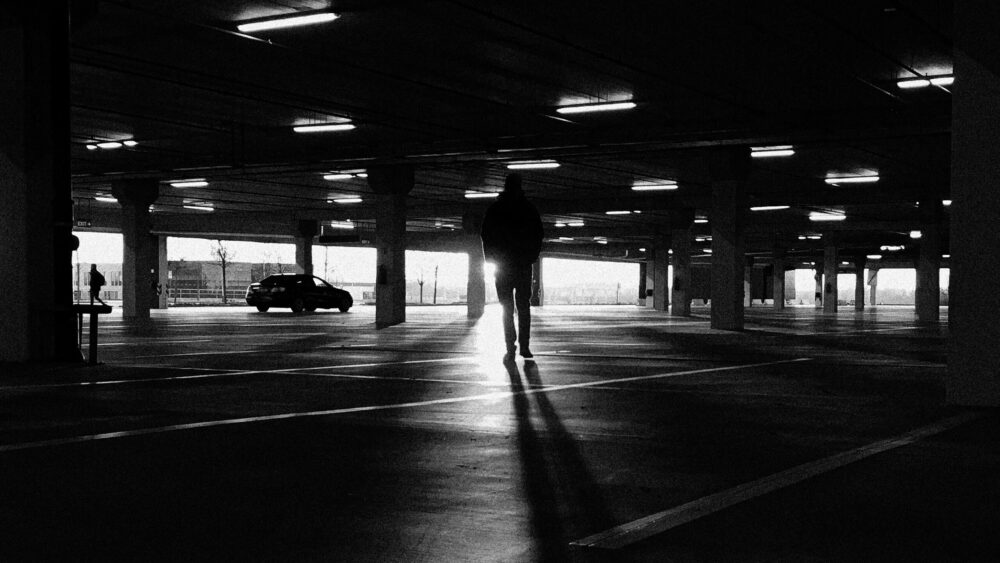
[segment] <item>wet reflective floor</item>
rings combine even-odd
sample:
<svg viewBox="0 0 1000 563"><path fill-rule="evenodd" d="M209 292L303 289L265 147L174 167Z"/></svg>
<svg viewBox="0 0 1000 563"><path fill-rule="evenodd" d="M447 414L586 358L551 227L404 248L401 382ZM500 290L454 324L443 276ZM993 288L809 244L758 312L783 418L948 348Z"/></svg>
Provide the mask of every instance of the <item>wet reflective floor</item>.
<svg viewBox="0 0 1000 563"><path fill-rule="evenodd" d="M911 307L825 315L813 309L748 309L746 331L735 333L710 330L706 307L684 320L635 306L547 307L533 309L533 362L505 362L498 307L477 320L466 319L464 307L410 307L403 325L375 331L373 306L347 312L261 313L246 307L155 310L149 323L125 323L117 313L102 321L98 366L2 366L0 442L0 555L1 560L484 561L739 561L973 560L997 551L1000 508L1000 424L994 412L957 409L944 405L946 324L917 327Z"/></svg>

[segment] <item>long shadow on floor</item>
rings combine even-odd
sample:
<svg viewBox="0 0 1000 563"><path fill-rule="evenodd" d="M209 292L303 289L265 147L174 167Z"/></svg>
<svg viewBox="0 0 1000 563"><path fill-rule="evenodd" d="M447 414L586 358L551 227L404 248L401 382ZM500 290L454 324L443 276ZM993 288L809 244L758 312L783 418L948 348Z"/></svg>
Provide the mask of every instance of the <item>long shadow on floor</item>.
<svg viewBox="0 0 1000 563"><path fill-rule="evenodd" d="M574 439L564 426L558 413L544 392L526 392L525 381L531 389L543 386L537 365L526 361L523 378L514 360L508 360L504 362L510 378L514 411L517 421L517 444L520 457L525 494L531 510L531 531L536 544L538 561L569 561L579 559L578 554L571 552L568 543L577 537L568 537L608 528L614 524ZM533 397L540 424L532 421L532 407L529 393Z"/></svg>

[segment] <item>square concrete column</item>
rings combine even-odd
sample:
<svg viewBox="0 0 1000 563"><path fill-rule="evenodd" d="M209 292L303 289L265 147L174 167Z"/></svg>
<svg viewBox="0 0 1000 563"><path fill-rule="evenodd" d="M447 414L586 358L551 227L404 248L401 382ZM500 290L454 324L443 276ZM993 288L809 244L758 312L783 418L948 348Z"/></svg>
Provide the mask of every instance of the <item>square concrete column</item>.
<svg viewBox="0 0 1000 563"><path fill-rule="evenodd" d="M772 258L772 292L773 308L777 310L781 310L785 308L785 261L786 252L784 248L776 246L773 251Z"/></svg>
<svg viewBox="0 0 1000 563"><path fill-rule="evenodd" d="M877 294L878 272L878 267L869 268L868 280L869 290L869 305L874 308L877 304Z"/></svg>
<svg viewBox="0 0 1000 563"><path fill-rule="evenodd" d="M81 359L76 346L76 319L70 311L72 303L73 204L70 177L68 3L37 3L17 2L6 6L0 27L0 68L4 77L0 88L0 256L4 279L0 287L0 300L3 304L3 320L0 324L0 361L64 361Z"/></svg>
<svg viewBox="0 0 1000 563"><path fill-rule="evenodd" d="M855 284L855 311L863 311L865 308L865 272L866 258L860 257L855 260L855 273L856 277Z"/></svg>
<svg viewBox="0 0 1000 563"><path fill-rule="evenodd" d="M754 259L752 256L748 256L745 261L743 285L743 303L744 307L752 307L752 283L754 268Z"/></svg>
<svg viewBox="0 0 1000 563"><path fill-rule="evenodd" d="M406 318L405 258L406 238L406 205L407 195L414 185L414 169L407 166L375 166L368 169L368 181L376 196L376 245L377 251L376 294L376 328L383 328L404 322Z"/></svg>
<svg viewBox="0 0 1000 563"><path fill-rule="evenodd" d="M168 296L169 274L167 236L157 236L157 257L156 286L155 291L156 297L156 301L152 308L161 309L168 309Z"/></svg>
<svg viewBox="0 0 1000 563"><path fill-rule="evenodd" d="M814 279L815 283L814 302L814 307L817 309L822 309L824 300L823 297L823 265L819 263L814 263Z"/></svg>
<svg viewBox="0 0 1000 563"><path fill-rule="evenodd" d="M744 321L744 287L746 262L744 252L743 230L745 210L745 182L749 167L749 155L747 150L733 150L719 152L711 159L712 189L712 206L710 219L712 227L711 318L711 328L727 330L742 330Z"/></svg>
<svg viewBox="0 0 1000 563"><path fill-rule="evenodd" d="M636 304L639 306L646 306L647 274L647 262L644 261L639 263L638 299Z"/></svg>
<svg viewBox="0 0 1000 563"><path fill-rule="evenodd" d="M112 191L121 206L122 214L121 225L123 240L122 281L122 311L124 319L148 319L150 308L156 308L159 300L156 292L156 285L159 281L159 241L157 236L151 234L151 222L149 208L159 195L159 182L155 179L131 179L112 182Z"/></svg>
<svg viewBox="0 0 1000 563"><path fill-rule="evenodd" d="M658 311L667 311L669 306L669 277L670 255L669 255L671 243L670 237L665 235L661 235L656 238L654 245L653 268L653 308Z"/></svg>
<svg viewBox="0 0 1000 563"><path fill-rule="evenodd" d="M939 279L941 254L940 245L940 224L942 213L942 205L940 199L926 199L920 200L920 211L922 218L917 261L916 276L915 306L918 323L938 323L940 316L940 283Z"/></svg>
<svg viewBox="0 0 1000 563"><path fill-rule="evenodd" d="M319 230L317 221L312 220L303 220L298 222L295 240L295 251L296 267L299 273L311 275L314 273L313 260L312 254L314 237L317 235Z"/></svg>
<svg viewBox="0 0 1000 563"><path fill-rule="evenodd" d="M956 2L955 7L955 83L952 90L951 167L950 246L950 328L947 389L947 400L953 404L976 406L1000 406L1000 312L1000 261L996 258L1000 244L1000 193L997 189L1000 167L997 151L1000 139L1000 65L990 54L999 48L994 19L981 17L978 2Z"/></svg>
<svg viewBox="0 0 1000 563"><path fill-rule="evenodd" d="M672 262L673 270L673 283L671 289L671 299L670 310L672 316L691 316L691 299L690 295L691 277L691 232L689 223L686 228L676 228L671 231Z"/></svg>
<svg viewBox="0 0 1000 563"><path fill-rule="evenodd" d="M483 217L482 213L466 212L463 216L463 230L467 239L468 268L467 279L467 318L480 318L484 313L486 298L486 291L484 267L485 259L480 232L482 228Z"/></svg>
<svg viewBox="0 0 1000 563"><path fill-rule="evenodd" d="M537 261L532 264L532 287L530 301L530 306L544 306L544 294L542 259L543 259L540 255Z"/></svg>
<svg viewBox="0 0 1000 563"><path fill-rule="evenodd" d="M838 248L834 245L827 245L824 250L824 273L823 296L823 309L824 313L836 313L838 309L838 277L839 263Z"/></svg>

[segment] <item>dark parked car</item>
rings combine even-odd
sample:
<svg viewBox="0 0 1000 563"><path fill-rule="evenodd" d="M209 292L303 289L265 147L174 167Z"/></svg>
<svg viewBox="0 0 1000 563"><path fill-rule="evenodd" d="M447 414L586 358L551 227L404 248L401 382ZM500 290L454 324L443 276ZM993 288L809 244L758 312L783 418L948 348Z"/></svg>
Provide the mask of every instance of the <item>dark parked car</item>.
<svg viewBox="0 0 1000 563"><path fill-rule="evenodd" d="M353 304L353 298L347 291L336 288L320 278L305 274L274 274L250 285L247 290L245 299L249 305L254 306L261 312L266 312L271 307L290 307L293 312L298 313L304 310L313 311L318 308L336 308L343 312L347 312Z"/></svg>

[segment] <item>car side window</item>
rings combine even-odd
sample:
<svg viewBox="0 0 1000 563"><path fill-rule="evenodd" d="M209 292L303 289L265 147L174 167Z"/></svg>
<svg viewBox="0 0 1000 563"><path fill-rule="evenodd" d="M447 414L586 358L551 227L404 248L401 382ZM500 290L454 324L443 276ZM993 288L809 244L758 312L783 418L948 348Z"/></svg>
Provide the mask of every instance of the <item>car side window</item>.
<svg viewBox="0 0 1000 563"><path fill-rule="evenodd" d="M315 285L312 278L303 278L299 283L304 286L309 287L311 287Z"/></svg>
<svg viewBox="0 0 1000 563"><path fill-rule="evenodd" d="M324 288L330 288L331 286L324 280L320 278L316 277L314 278L317 286Z"/></svg>

